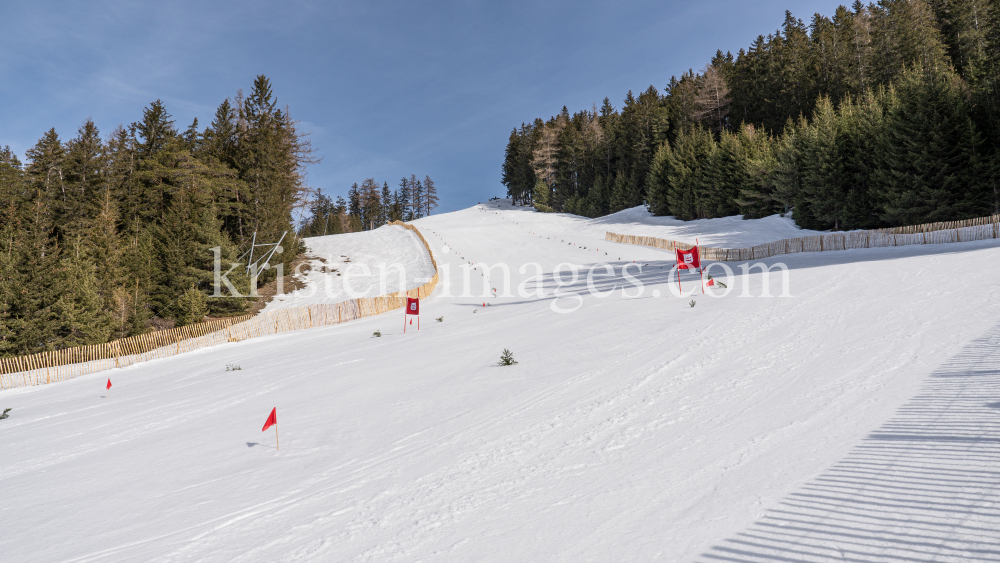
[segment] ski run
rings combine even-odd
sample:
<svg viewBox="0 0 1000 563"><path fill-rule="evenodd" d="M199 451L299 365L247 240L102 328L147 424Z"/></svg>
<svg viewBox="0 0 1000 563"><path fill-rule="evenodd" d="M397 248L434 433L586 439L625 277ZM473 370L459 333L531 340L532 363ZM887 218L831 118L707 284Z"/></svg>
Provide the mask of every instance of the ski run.
<svg viewBox="0 0 1000 563"><path fill-rule="evenodd" d="M432 296L421 301L420 331L405 327L402 310L347 323L232 343L59 383L0 392L0 407L13 409L0 426L0 561L102 561L573 562L682 561L1000 561L1000 245L995 241L795 254L758 261L788 266L787 285L780 269L710 270L727 288L704 296L695 273L680 276L685 297L677 297L671 252L603 241L605 230L736 248L806 234L782 216L750 221L733 218L686 222L650 217L641 207L598 219L534 212L502 200L414 221L432 248L442 280ZM271 303L267 310L349 299L343 280L348 267L362 274L349 290L375 296L380 290L379 264L399 263L406 269L406 287L416 287L434 273L420 240L397 226L306 240L314 259L303 288ZM260 429L274 407L281 450L276 449L275 428ZM517 365L496 365L503 349L511 350ZM510 281L503 284L500 262L509 265ZM391 271L384 290L400 289Z"/></svg>

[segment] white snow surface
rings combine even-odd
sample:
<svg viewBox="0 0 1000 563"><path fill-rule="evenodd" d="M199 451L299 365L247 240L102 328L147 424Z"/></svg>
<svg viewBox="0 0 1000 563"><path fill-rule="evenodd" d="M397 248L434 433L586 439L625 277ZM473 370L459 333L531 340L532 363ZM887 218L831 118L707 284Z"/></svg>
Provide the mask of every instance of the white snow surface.
<svg viewBox="0 0 1000 563"><path fill-rule="evenodd" d="M755 220L745 220L739 215L721 218L682 221L671 216L657 217L648 212L644 206L638 206L603 217L592 219L569 214L546 214L546 218L533 219L521 214L526 224L551 225L561 232L566 231L589 235L603 240L607 231L623 234L650 236L694 244L725 248L744 248L784 239L821 235L829 232L803 229L796 226L790 213L783 217L778 214ZM494 207L511 207L509 211L524 211L531 208L517 206L512 208L508 200L489 202Z"/></svg>
<svg viewBox="0 0 1000 563"><path fill-rule="evenodd" d="M0 559L6 561L729 561L1000 561L1000 276L1000 244L993 241L788 255L762 261L788 264L791 297L759 297L763 273L731 278L729 296L677 298L668 294L670 255L652 248L606 243L598 228L628 233L634 224L546 214L490 204L415 221L436 252L444 282L422 305L421 330L403 332L401 312L230 344L55 384L0 392L0 407L14 408L0 424ZM460 295L462 263L510 263L514 287L535 272L518 266L535 261L549 274L558 264L612 262L616 276L592 278L596 290L618 289L602 298L590 294L583 276L554 302L552 276L545 277L545 297ZM742 221L746 240L778 232L764 222ZM333 253L350 255L380 231L355 235L357 247L330 242ZM259 430L276 405L281 449L275 450L275 430ZM635 261L629 273L646 285L640 297L627 298L637 290L620 270ZM520 362L507 368L495 365L504 347ZM771 292L778 295L779 273L770 273ZM697 289L697 278L687 275L684 290ZM567 314L554 313L553 306L579 309ZM738 297L747 285L755 297Z"/></svg>
<svg viewBox="0 0 1000 563"><path fill-rule="evenodd" d="M433 276L434 269L423 244L415 234L399 226L387 225L371 231L306 238L307 256L315 257L308 262L310 269L304 272L293 272L306 284L304 288L277 296L264 307L264 313L285 308L325 303L334 303L358 297L372 297L420 286Z"/></svg>

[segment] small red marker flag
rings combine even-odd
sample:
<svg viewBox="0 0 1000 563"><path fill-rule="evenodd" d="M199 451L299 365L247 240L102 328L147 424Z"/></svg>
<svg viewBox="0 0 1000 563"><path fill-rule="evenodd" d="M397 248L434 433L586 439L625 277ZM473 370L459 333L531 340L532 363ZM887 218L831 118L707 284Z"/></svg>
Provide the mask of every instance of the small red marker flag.
<svg viewBox="0 0 1000 563"><path fill-rule="evenodd" d="M263 428L262 427L262 432L265 431L272 426L275 426L276 438L276 449L281 449L278 441L278 437L276 423L277 425L276 416L276 407L274 407L271 412Z"/></svg>
<svg viewBox="0 0 1000 563"><path fill-rule="evenodd" d="M276 407L274 407L271 412L264 425L261 432L265 431L273 425L276 425Z"/></svg>
<svg viewBox="0 0 1000 563"><path fill-rule="evenodd" d="M109 390L112 386L112 382L111 384L110 378L109 378L106 385L106 389Z"/></svg>

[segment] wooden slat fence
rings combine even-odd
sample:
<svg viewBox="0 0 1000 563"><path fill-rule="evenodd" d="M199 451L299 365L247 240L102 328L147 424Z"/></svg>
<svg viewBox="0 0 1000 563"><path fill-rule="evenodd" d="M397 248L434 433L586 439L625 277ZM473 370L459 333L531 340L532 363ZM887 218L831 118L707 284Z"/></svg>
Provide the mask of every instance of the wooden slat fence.
<svg viewBox="0 0 1000 563"><path fill-rule="evenodd" d="M1000 214L992 216L962 221L935 223L888 229L858 231L784 239L747 248L734 249L700 246L701 257L708 260L723 261L742 261L760 259L792 253L834 251L861 248L870 248L962 242L1000 238ZM646 246L672 251L679 248L685 250L692 248L692 244L649 236L626 235L606 232L606 241Z"/></svg>
<svg viewBox="0 0 1000 563"><path fill-rule="evenodd" d="M407 297L425 298L431 294L439 280L438 267L428 244L417 228L399 221L391 223L414 232L428 252L435 272L429 281L416 288L380 296L359 298L332 304L321 304L282 309L267 313L222 319L124 338L103 344L75 347L9 358L0 358L0 390L61 381L118 367L125 367L148 360L167 357L212 346L301 329L334 325L403 308Z"/></svg>

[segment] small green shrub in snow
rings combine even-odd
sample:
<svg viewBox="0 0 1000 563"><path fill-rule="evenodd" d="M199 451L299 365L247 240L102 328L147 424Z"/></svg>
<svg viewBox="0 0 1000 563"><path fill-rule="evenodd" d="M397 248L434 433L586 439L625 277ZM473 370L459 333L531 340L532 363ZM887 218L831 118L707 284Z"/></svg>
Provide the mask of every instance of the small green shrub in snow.
<svg viewBox="0 0 1000 563"><path fill-rule="evenodd" d="M512 353L508 349L504 349L501 356L500 360L498 363L499 366L510 366L519 363L513 359Z"/></svg>

